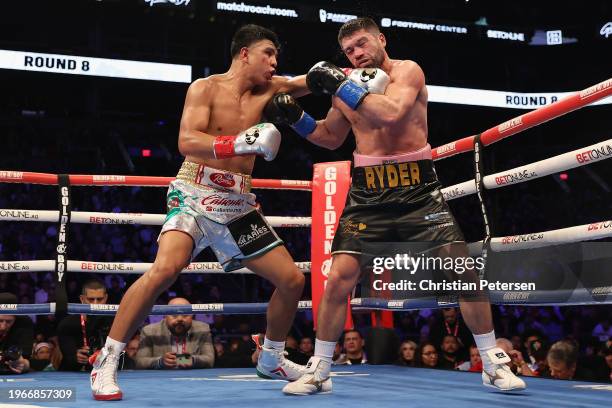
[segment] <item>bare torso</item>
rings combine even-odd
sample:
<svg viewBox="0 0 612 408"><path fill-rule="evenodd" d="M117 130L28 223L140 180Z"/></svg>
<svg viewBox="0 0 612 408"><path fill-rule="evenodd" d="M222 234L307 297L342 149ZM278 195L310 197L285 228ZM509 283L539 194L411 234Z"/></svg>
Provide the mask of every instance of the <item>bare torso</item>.
<svg viewBox="0 0 612 408"><path fill-rule="evenodd" d="M209 93L210 107L210 114L207 127L198 130L214 136L227 135L235 135L260 122L263 110L266 104L279 87L279 81L273 80L267 87L256 87L239 96L232 85L233 80L225 74L220 75L212 75L202 81L210 81ZM255 163L255 156L237 156L232 158L219 160L215 159L203 159L188 155L185 160L207 165L214 168L245 174L251 174Z"/></svg>
<svg viewBox="0 0 612 408"><path fill-rule="evenodd" d="M339 109L351 124L356 141L356 153L377 156L393 155L418 150L426 145L428 136L427 125L427 89L424 85L417 96L414 106L404 115L391 126L375 126L357 112L352 110L345 105L334 102L334 106ZM412 61L391 60L392 68L388 73L390 80L387 90L394 86L399 86L393 82L397 75L397 68L403 64L413 64Z"/></svg>

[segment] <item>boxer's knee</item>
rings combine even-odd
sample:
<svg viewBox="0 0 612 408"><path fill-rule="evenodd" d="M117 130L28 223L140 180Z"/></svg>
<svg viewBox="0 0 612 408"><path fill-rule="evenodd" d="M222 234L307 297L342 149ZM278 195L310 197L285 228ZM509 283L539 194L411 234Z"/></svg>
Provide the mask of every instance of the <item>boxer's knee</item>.
<svg viewBox="0 0 612 408"><path fill-rule="evenodd" d="M158 289L164 290L173 284L184 267L183 263L169 257L158 257L151 268L146 274L150 285Z"/></svg>
<svg viewBox="0 0 612 408"><path fill-rule="evenodd" d="M291 289L297 292L302 293L305 285L305 279L304 274L300 271L296 269L296 271L295 272L291 278L291 283L290 285Z"/></svg>
<svg viewBox="0 0 612 408"><path fill-rule="evenodd" d="M282 290L286 292L295 293L301 296L303 289L305 285L305 278L302 272L295 268L288 274L283 278L282 283Z"/></svg>
<svg viewBox="0 0 612 408"><path fill-rule="evenodd" d="M359 271L335 270L332 268L327 281L324 296L331 300L335 300L346 301L346 297L351 293L357 282L359 275Z"/></svg>

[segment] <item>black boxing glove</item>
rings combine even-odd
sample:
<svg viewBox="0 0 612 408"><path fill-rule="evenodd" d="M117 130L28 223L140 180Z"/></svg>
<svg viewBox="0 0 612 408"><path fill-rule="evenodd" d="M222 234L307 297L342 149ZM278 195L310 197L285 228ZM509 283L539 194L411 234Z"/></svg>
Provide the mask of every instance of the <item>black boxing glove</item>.
<svg viewBox="0 0 612 408"><path fill-rule="evenodd" d="M276 93L264 108L264 114L267 120L276 123L286 124L292 127L301 137L306 138L314 131L317 125L315 120L308 114L302 108L292 96L286 93Z"/></svg>
<svg viewBox="0 0 612 408"><path fill-rule="evenodd" d="M314 65L309 71L306 78L307 86L315 95L328 94L337 96L353 110L357 109L363 100L369 93L367 90L348 78L346 74L338 67L326 61L322 61Z"/></svg>

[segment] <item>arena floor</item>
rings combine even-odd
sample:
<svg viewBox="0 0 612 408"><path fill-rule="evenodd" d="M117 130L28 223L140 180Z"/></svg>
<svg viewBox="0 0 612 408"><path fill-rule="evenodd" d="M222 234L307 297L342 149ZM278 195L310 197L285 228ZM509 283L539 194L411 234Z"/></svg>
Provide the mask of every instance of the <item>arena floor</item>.
<svg viewBox="0 0 612 408"><path fill-rule="evenodd" d="M610 406L612 399L612 385L532 378L527 378L528 389L522 393L508 394L492 391L482 386L479 374L390 366L366 366L337 367L334 373L334 393L326 395L301 396L285 396L281 391L284 382L258 379L252 369L219 369L184 371L127 371L119 373L119 380L124 392L124 400L119 402L98 402L93 400L90 393L87 373L33 373L20 376L0 376L0 388L42 387L46 388L75 387L77 395L76 402L21 402L13 404L0 403L0 407L87 407L107 405L143 408L148 407L254 407L314 407L318 408L335 407L388 407L407 406L413 408L438 406L455 408L466 407L470 408L504 406L537 407L600 407Z"/></svg>

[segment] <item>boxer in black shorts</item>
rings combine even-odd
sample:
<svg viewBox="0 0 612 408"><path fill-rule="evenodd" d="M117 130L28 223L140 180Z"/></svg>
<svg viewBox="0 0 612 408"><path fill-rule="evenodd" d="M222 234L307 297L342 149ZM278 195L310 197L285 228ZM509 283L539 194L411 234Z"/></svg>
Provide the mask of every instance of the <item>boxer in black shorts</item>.
<svg viewBox="0 0 612 408"><path fill-rule="evenodd" d="M332 106L325 119L317 122L301 109L290 95L275 95L264 110L271 121L288 123L303 137L315 144L331 149L340 147L352 129L356 140L353 181L332 247L333 261L319 310L315 354L308 363L306 375L282 388L285 393L301 395L332 392L330 365L336 343L342 332L346 315L347 299L361 276L360 259L363 243L394 241L446 241L437 249L436 256L468 257L467 246L441 194L431 159L431 149L427 141L427 103L428 95L423 71L414 61L390 59L385 49L386 39L374 21L368 18L359 18L347 22L340 29L337 41L355 69L343 70L328 62L321 62L312 67L306 78L307 85L314 94L332 94ZM485 293L468 302L466 293L458 293L463 318L473 334L483 361L482 384L504 391L525 389L525 383L511 372L505 364L511 359L496 346L490 305ZM465 273L472 279L477 279L473 270Z"/></svg>
<svg viewBox="0 0 612 408"><path fill-rule="evenodd" d="M363 245L374 242L463 242L464 238L443 198L434 168L432 160L419 160L411 162L390 163L378 166L355 167L352 176L352 182L347 199L332 246L332 255L343 253L364 254ZM430 155L430 149L428 145L419 155Z"/></svg>

